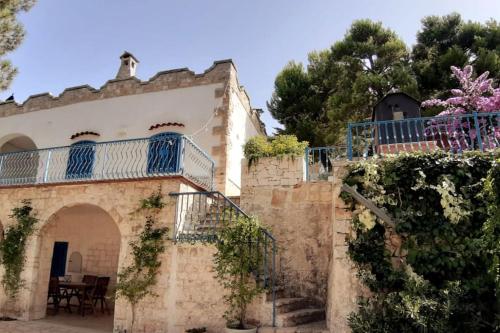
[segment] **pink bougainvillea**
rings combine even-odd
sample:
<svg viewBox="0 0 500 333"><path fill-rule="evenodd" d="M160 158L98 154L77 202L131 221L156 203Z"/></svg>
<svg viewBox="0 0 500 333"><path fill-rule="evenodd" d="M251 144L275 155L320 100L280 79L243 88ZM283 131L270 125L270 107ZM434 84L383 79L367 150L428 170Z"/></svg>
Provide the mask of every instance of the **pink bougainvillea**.
<svg viewBox="0 0 500 333"><path fill-rule="evenodd" d="M500 117L496 114L484 115L484 113L500 112L500 88L493 88L493 80L488 78L489 73L485 72L473 80L473 66L467 66L462 69L455 67L451 67L454 77L458 79L461 88L451 90L452 97L445 100L435 99L426 100L422 104L422 108L436 106L444 108L437 118L427 121L425 133L428 138L433 138L440 147L457 151L478 149L480 140L483 148L493 149L500 146ZM470 114L474 112L482 113L474 119Z"/></svg>
<svg viewBox="0 0 500 333"><path fill-rule="evenodd" d="M493 88L493 80L488 78L490 72L485 72L473 80L473 67L469 65L462 69L452 66L451 68L454 77L458 79L460 85L460 89L453 89L450 91L453 96L445 100L435 99L426 100L422 103L422 107L440 106L446 108L438 115L442 116L447 115L457 115L475 112L493 112L500 111L500 88Z"/></svg>

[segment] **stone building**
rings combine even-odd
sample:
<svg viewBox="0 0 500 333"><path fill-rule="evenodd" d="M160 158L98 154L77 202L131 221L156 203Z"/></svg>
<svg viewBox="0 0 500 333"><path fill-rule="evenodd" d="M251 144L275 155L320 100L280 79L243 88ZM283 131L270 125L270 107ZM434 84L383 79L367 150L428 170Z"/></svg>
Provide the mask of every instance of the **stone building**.
<svg viewBox="0 0 500 333"><path fill-rule="evenodd" d="M42 319L48 315L47 297L50 277L81 281L85 275L110 277L109 298L113 312L107 319L109 331L123 332L131 326L131 306L122 299L113 300L112 291L119 271L131 263L130 244L144 227L144 217L135 213L140 201L160 188L166 202L157 222L170 229L157 283L153 290L157 297L148 297L139 305L133 332L164 333L182 333L191 328L206 327L210 333L223 332L224 291L214 276L212 259L215 249L213 245L194 241L214 234L228 207L256 216L271 229L274 237L267 234L257 242L265 254L264 265L255 270L256 282L267 286L269 291L259 296L249 309L248 319L261 327L259 332L306 332L296 325L319 321L319 326L307 332L348 332L346 317L354 309L359 288L353 269L346 256L345 238L349 231L349 214L339 197L342 166L333 165L333 178L314 182L307 181L304 159L263 159L250 168L243 158L242 145L251 136L265 133L258 111L252 109L245 91L239 86L234 65L230 60L217 62L201 75L185 69L160 72L148 81L141 81L134 76L139 61L129 53L123 53L117 77L98 89L84 86L67 89L56 98L48 94L34 95L21 104L11 101L0 104L0 226L4 231L16 222L9 215L25 199L30 199L39 220L35 233L28 240L25 265L22 273L23 287L15 299L9 299L0 287L0 315L26 320Z"/></svg>
<svg viewBox="0 0 500 333"><path fill-rule="evenodd" d="M124 141L145 138L142 154L146 154L147 139L167 133L186 136L215 161L215 183L218 190L229 195L238 195L240 184L240 165L243 155L242 146L249 137L265 133L265 129L259 117L259 111L252 108L247 93L239 84L235 66L231 60L217 61L203 73L197 74L185 68L159 72L147 81L141 81L135 75L139 62L132 54L125 52L120 58L120 65L116 78L108 81L98 89L85 85L65 89L58 97L47 93L33 95L20 104L12 100L0 103L0 153L38 150L59 147L74 147L83 142L90 146L80 149L83 155L88 150L95 150L90 145L97 144L94 161L95 165L92 176L97 177L98 165L105 157L101 151L112 145L104 143L116 142L114 146L120 145L126 150L132 150L134 143ZM26 161L21 174L18 166L19 162L10 161L10 165L3 165L1 172L2 178L11 178L12 182L26 182L30 179L38 183L43 177L44 154L40 153L36 158ZM66 157L64 149L58 149L60 171L64 177ZM53 159L51 172L56 172Z"/></svg>

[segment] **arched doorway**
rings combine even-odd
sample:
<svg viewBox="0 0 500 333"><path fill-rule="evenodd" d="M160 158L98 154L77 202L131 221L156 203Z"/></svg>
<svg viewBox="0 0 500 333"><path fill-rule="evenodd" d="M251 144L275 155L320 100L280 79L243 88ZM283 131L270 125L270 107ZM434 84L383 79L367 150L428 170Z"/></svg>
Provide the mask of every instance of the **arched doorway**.
<svg viewBox="0 0 500 333"><path fill-rule="evenodd" d="M111 293L116 283L121 239L121 234L115 222L107 212L98 206L87 204L78 204L67 207L63 207L51 216L40 232L40 250L38 279L36 283L35 308L34 318L41 318L47 316L45 320L54 321L62 321L66 324L70 325L95 328L106 331L113 332L113 298ZM86 311L83 317L78 306L82 295L71 297L71 314L65 310L66 300L62 301L57 314L52 303L47 305L50 291L49 280L52 286L55 278L61 286L68 282L77 284L88 281L88 277L94 277L101 279L109 278L106 299L110 314L106 310L102 314L100 301L96 303L96 316L90 315L91 311ZM74 290L70 288L60 288L64 292L78 294L78 289ZM96 280L87 284L95 285ZM50 303L54 300L50 299Z"/></svg>
<svg viewBox="0 0 500 333"><path fill-rule="evenodd" d="M38 173L39 157L39 152L33 140L27 136L23 135L11 135L0 142L0 179L2 183L9 184L31 183L35 181Z"/></svg>
<svg viewBox="0 0 500 333"><path fill-rule="evenodd" d="M149 141L147 167L147 172L150 174L178 173L180 166L181 135L173 132L164 132L152 136Z"/></svg>

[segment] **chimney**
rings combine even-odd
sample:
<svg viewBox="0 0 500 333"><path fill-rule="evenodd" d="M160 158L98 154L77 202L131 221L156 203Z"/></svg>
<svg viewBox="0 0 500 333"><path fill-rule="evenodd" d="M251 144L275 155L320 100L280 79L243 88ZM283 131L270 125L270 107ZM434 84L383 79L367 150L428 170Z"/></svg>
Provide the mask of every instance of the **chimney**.
<svg viewBox="0 0 500 333"><path fill-rule="evenodd" d="M140 62L132 54L126 51L120 56L121 63L120 67L116 76L116 79L124 79L129 78L133 76L135 76L137 65Z"/></svg>

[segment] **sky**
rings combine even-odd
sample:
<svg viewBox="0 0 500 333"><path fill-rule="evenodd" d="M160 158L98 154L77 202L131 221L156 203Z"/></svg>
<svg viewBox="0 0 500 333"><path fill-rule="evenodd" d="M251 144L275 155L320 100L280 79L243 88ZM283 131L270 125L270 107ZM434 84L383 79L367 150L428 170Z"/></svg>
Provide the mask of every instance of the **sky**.
<svg viewBox="0 0 500 333"><path fill-rule="evenodd" d="M243 0L39 0L32 10L19 16L28 33L22 45L7 56L20 71L8 90L0 94L0 99L5 99L13 93L17 102L22 102L30 95L45 92L57 95L68 87L87 84L97 88L116 75L119 65L119 57L125 49L140 59L137 77L145 81L159 71L187 67L199 74L210 67L213 61L231 58L237 66L240 84L244 86L250 96L253 108L264 108L263 120L270 134L278 124L267 111L266 104L272 94L275 77L290 60L307 63L307 54L312 51L325 49L343 37L353 20L367 18L377 21L394 30L410 46L415 43L415 36L420 27L420 19L428 15L443 15L458 11L466 20L485 22L491 18L500 19L500 0Z"/></svg>

